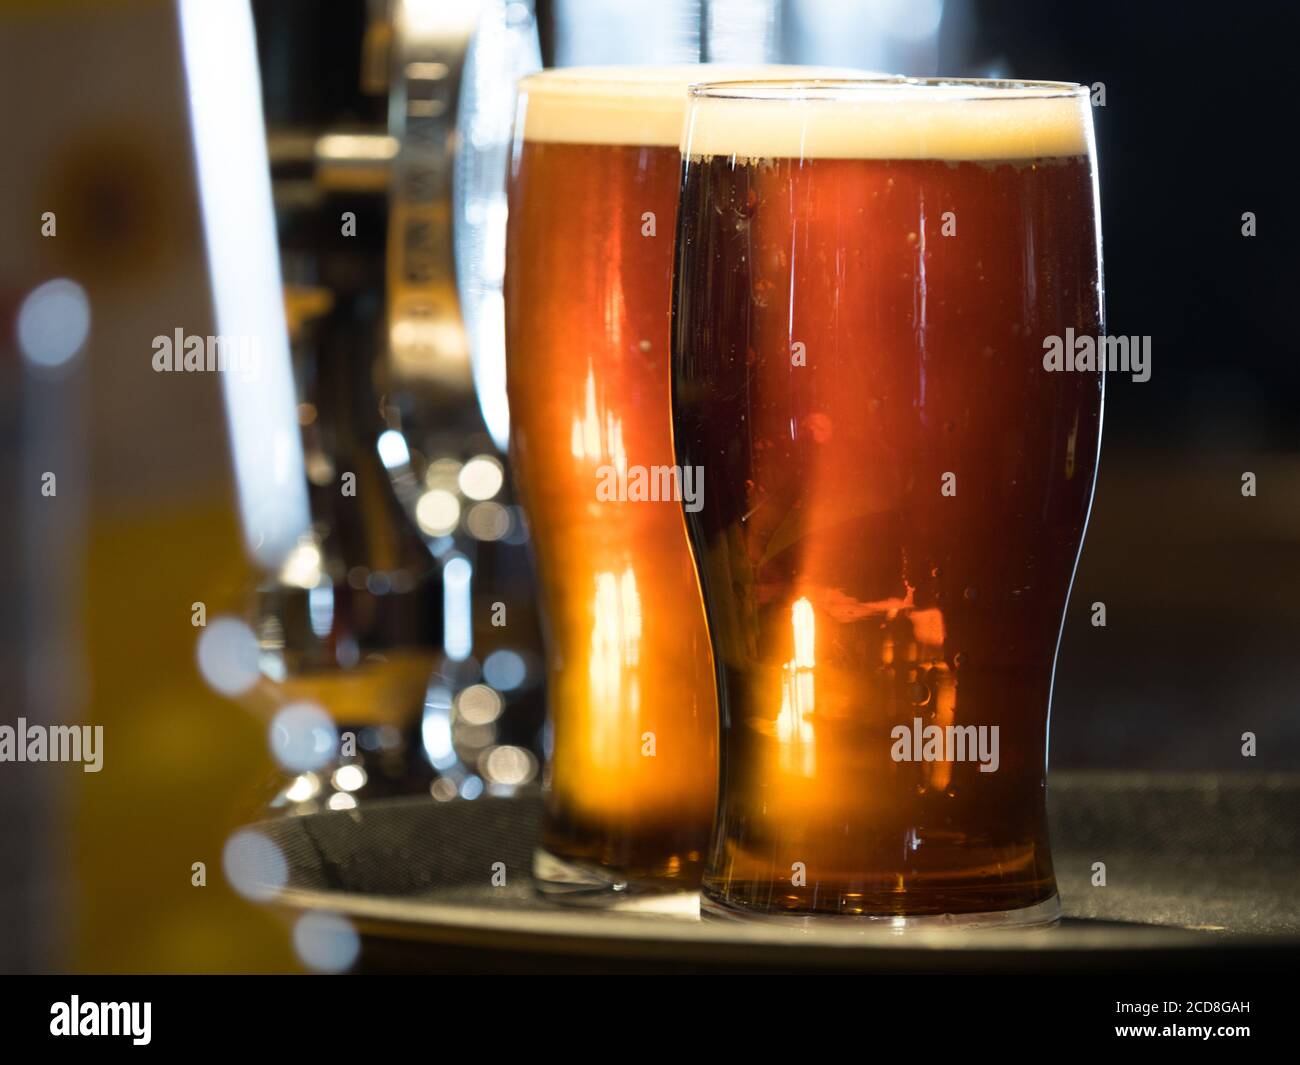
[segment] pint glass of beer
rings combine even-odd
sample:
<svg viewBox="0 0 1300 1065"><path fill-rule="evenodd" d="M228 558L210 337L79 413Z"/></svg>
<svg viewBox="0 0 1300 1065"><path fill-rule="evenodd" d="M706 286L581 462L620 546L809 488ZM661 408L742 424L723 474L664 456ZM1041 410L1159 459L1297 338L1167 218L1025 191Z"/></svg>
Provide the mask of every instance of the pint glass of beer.
<svg viewBox="0 0 1300 1065"><path fill-rule="evenodd" d="M901 86L846 81L712 84L694 88L686 128L672 327L674 440L678 465L704 483L701 505L685 514L706 605L721 701L722 773L719 813L704 881L704 907L723 914L810 919L856 915L893 924L996 925L1050 923L1059 911L1045 816L1048 714L1059 633L1093 493L1104 385L1097 370L1060 369L1045 356L1055 343L1102 334L1102 287L1093 139L1087 90L1059 83L913 80Z"/></svg>
<svg viewBox="0 0 1300 1065"><path fill-rule="evenodd" d="M543 72L522 80L509 187L505 288L507 379L514 470L529 523L541 596L548 658L548 749L543 836L533 871L544 890L665 892L697 888L715 808L717 765L716 700L708 638L674 478L669 403L671 270L680 162L679 144L689 83L704 75L636 68L570 69Z"/></svg>

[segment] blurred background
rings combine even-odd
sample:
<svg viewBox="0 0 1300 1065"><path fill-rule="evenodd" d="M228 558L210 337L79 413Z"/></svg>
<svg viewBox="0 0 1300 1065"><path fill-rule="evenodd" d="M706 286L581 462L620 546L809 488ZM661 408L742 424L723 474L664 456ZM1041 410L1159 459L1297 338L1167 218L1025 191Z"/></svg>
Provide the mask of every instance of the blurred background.
<svg viewBox="0 0 1300 1065"><path fill-rule="evenodd" d="M906 73L1075 80L1095 87L1109 333L1153 337L1150 382L1110 379L1097 498L1062 641L1052 724L1053 768L1293 769L1300 753L1300 666L1293 651L1300 608L1300 430L1295 414L1300 368L1288 307L1298 274L1284 154L1285 78L1299 18L1279 4L1180 9L1112 2L1058 5L976 0L289 0L3 0L0 19L5 151L0 152L0 460L12 497L4 523L1 651L11 694L0 720L104 726L105 768L0 763L0 970L275 971L303 968L305 931L243 900L222 874L239 826L275 810L288 816L413 793L453 802L537 785L544 746L541 647L524 522L510 492L501 314L505 171L517 76L543 65L713 61L818 63ZM256 374L156 372L156 338L253 337ZM1244 731L1260 737L1253 763L1240 757ZM1242 497L1244 472L1257 475L1258 495ZM1258 236L1243 237L1243 213L1254 213ZM1090 624L1096 602L1106 604L1106 627Z"/></svg>

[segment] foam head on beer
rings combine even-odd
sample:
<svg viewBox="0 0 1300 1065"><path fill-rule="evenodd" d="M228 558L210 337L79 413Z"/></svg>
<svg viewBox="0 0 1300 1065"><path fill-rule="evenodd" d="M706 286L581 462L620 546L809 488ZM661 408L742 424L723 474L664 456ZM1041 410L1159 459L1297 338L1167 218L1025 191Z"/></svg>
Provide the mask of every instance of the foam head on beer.
<svg viewBox="0 0 1300 1065"><path fill-rule="evenodd" d="M721 80L693 87L693 105L683 139L683 152L691 157L778 158L981 161L1020 160L1087 156L1091 147L1091 112L1087 90L1071 83L951 82L898 79L881 83L846 80L812 80L783 83Z"/></svg>

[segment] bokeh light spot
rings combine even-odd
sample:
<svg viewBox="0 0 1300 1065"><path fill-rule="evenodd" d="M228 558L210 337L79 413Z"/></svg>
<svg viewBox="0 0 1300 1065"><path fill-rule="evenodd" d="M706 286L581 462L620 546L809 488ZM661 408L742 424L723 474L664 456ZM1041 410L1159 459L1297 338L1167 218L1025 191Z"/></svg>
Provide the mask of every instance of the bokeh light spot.
<svg viewBox="0 0 1300 1065"><path fill-rule="evenodd" d="M60 278L43 283L29 293L20 306L17 322L17 332L20 349L25 359L32 365L47 369L59 368L73 358L85 343L90 328L90 309L88 297L83 287L70 279Z"/></svg>
<svg viewBox="0 0 1300 1065"><path fill-rule="evenodd" d="M223 868L227 881L238 894L253 901L268 901L276 897L288 882L288 864L280 848L266 836L251 830L242 830L233 834L227 841L223 851Z"/></svg>
<svg viewBox="0 0 1300 1065"><path fill-rule="evenodd" d="M306 702L287 705L276 713L270 728L270 744L272 752L279 763L287 769L298 772L321 769L334 759L338 746L337 730L331 717L319 706Z"/></svg>
<svg viewBox="0 0 1300 1065"><path fill-rule="evenodd" d="M197 652L198 666L201 674L208 685L218 692L229 697L238 696L252 688L258 681L260 648L257 637L247 623L232 617L219 617L210 621L199 637Z"/></svg>
<svg viewBox="0 0 1300 1065"><path fill-rule="evenodd" d="M329 973L344 972L354 964L360 952L360 939L352 924L344 917L333 913L314 912L302 915L295 924L293 935L295 949L303 964L316 972Z"/></svg>

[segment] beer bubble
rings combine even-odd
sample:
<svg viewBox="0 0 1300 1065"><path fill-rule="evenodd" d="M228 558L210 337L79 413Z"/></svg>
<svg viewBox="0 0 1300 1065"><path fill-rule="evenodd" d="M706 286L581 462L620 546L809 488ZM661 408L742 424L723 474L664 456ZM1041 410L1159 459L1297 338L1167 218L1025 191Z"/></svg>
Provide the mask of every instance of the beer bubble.
<svg viewBox="0 0 1300 1065"><path fill-rule="evenodd" d="M919 682L911 682L907 688L907 697L909 702L916 706L923 706L927 704L932 696L929 688L926 684Z"/></svg>
<svg viewBox="0 0 1300 1065"><path fill-rule="evenodd" d="M953 664L955 669L960 669L964 667L968 660L968 656L963 652L956 652L953 657Z"/></svg>
<svg viewBox="0 0 1300 1065"><path fill-rule="evenodd" d="M977 589L973 586L968 586L963 593L965 599L969 601L974 601L977 597Z"/></svg>

